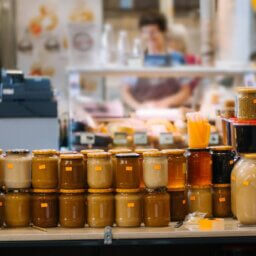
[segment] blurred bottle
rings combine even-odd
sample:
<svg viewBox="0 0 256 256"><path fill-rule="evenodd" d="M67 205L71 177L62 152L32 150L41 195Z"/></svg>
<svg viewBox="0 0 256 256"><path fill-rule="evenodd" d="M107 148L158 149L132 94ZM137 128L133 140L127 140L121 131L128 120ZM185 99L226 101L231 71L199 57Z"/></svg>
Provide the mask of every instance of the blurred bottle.
<svg viewBox="0 0 256 256"><path fill-rule="evenodd" d="M108 65L113 63L114 61L114 36L113 29L111 24L105 24L101 42L101 63L104 65Z"/></svg>
<svg viewBox="0 0 256 256"><path fill-rule="evenodd" d="M141 67L143 63L144 53L141 40L139 38L135 38L133 42L133 46L131 55L129 59L129 66L137 66Z"/></svg>
<svg viewBox="0 0 256 256"><path fill-rule="evenodd" d="M130 51L130 46L129 44L127 31L122 30L122 31L119 32L118 40L117 45L117 63L121 65L127 65Z"/></svg>

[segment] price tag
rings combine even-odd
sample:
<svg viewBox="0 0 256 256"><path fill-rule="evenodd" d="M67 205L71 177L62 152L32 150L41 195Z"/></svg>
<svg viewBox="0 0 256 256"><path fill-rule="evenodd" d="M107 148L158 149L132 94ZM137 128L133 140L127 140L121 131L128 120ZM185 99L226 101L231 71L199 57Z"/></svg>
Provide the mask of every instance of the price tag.
<svg viewBox="0 0 256 256"><path fill-rule="evenodd" d="M3 205L3 202L0 202L0 207L4 206Z"/></svg>
<svg viewBox="0 0 256 256"><path fill-rule="evenodd" d="M195 199L195 196L191 196L190 199L191 201L195 201L196 197Z"/></svg>
<svg viewBox="0 0 256 256"><path fill-rule="evenodd" d="M102 171L102 166L96 166L95 169L95 171Z"/></svg>
<svg viewBox="0 0 256 256"><path fill-rule="evenodd" d="M41 203L41 208L47 208L48 207L48 203Z"/></svg>
<svg viewBox="0 0 256 256"><path fill-rule="evenodd" d="M147 145L148 141L147 134L146 132L138 132L134 134L134 144L137 145Z"/></svg>
<svg viewBox="0 0 256 256"><path fill-rule="evenodd" d="M186 204L186 200L182 200L182 204L185 205Z"/></svg>
<svg viewBox="0 0 256 256"><path fill-rule="evenodd" d="M39 170L43 170L47 168L46 167L43 163L43 165L39 165Z"/></svg>
<svg viewBox="0 0 256 256"><path fill-rule="evenodd" d="M69 172L70 171L72 171L72 167L66 167L65 170Z"/></svg>
<svg viewBox="0 0 256 256"><path fill-rule="evenodd" d="M82 144L91 145L95 144L95 135L92 133L82 133L80 136L80 143Z"/></svg>
<svg viewBox="0 0 256 256"><path fill-rule="evenodd" d="M13 163L8 163L7 166L8 169L13 169L14 167Z"/></svg>
<svg viewBox="0 0 256 256"><path fill-rule="evenodd" d="M225 197L220 197L219 199L219 203L220 201L221 203L226 201Z"/></svg>
<svg viewBox="0 0 256 256"><path fill-rule="evenodd" d="M132 171L133 169L133 167L131 166L126 166L126 171Z"/></svg>
<svg viewBox="0 0 256 256"><path fill-rule="evenodd" d="M171 133L162 133L161 132L159 141L160 145L170 145L174 143L173 136L173 134Z"/></svg>
<svg viewBox="0 0 256 256"><path fill-rule="evenodd" d="M127 143L127 133L118 132L114 134L114 144L117 145L126 145Z"/></svg>
<svg viewBox="0 0 256 256"><path fill-rule="evenodd" d="M128 208L132 208L136 205L133 203L134 202L130 203L127 204Z"/></svg>
<svg viewBox="0 0 256 256"><path fill-rule="evenodd" d="M215 133L213 134L211 134L210 139L210 144L213 145L218 145L219 143L219 134Z"/></svg>
<svg viewBox="0 0 256 256"><path fill-rule="evenodd" d="M161 170L161 164L155 164L154 166L154 170Z"/></svg>
<svg viewBox="0 0 256 256"><path fill-rule="evenodd" d="M234 161L232 160L230 160L229 164L232 165L234 164Z"/></svg>

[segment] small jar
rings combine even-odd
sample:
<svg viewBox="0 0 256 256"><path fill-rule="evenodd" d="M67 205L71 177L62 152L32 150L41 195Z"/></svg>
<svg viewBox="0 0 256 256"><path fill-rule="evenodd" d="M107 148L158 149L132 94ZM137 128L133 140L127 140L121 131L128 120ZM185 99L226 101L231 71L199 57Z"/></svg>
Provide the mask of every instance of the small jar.
<svg viewBox="0 0 256 256"><path fill-rule="evenodd" d="M187 181L188 185L195 186L208 186L212 184L212 162L211 155L209 151L209 149L189 149L187 153L187 173L188 179Z"/></svg>
<svg viewBox="0 0 256 256"><path fill-rule="evenodd" d="M57 227L58 223L58 201L57 190L55 189L33 189L32 192L32 203L31 207L32 217L32 222L34 226L36 226L44 228Z"/></svg>
<svg viewBox="0 0 256 256"><path fill-rule="evenodd" d="M3 192L0 192L0 227L2 227L4 223L5 219L5 211L4 213L5 209L5 196Z"/></svg>
<svg viewBox="0 0 256 256"><path fill-rule="evenodd" d="M214 184L213 187L213 217L223 218L230 217L231 217L231 197L230 184Z"/></svg>
<svg viewBox="0 0 256 256"><path fill-rule="evenodd" d="M160 188L156 189L146 189L146 192L144 196L143 214L144 222L145 226L150 227L161 227L168 226L170 221L170 197L166 189L164 188Z"/></svg>
<svg viewBox="0 0 256 256"><path fill-rule="evenodd" d="M116 188L125 189L130 189L139 188L140 184L139 163L139 155L135 153L126 153L122 154L118 154L116 155L117 161L117 167L116 178L115 185L116 183Z"/></svg>
<svg viewBox="0 0 256 256"><path fill-rule="evenodd" d="M184 188L175 189L169 190L170 198L170 205L171 221L184 221L185 218L188 213L187 193L184 186Z"/></svg>
<svg viewBox="0 0 256 256"><path fill-rule="evenodd" d="M175 190L175 189L179 189L185 187L186 183L186 163L185 150L178 149L175 149L171 150L163 150L163 153L167 155L168 159L168 189Z"/></svg>
<svg viewBox="0 0 256 256"><path fill-rule="evenodd" d="M4 150L0 149L0 187L1 189L4 185L4 158L3 151Z"/></svg>
<svg viewBox="0 0 256 256"><path fill-rule="evenodd" d="M141 225L142 221L142 196L139 189L117 189L116 191L117 193L115 197L116 223L118 227L138 227Z"/></svg>
<svg viewBox="0 0 256 256"><path fill-rule="evenodd" d="M7 227L28 227L30 223L30 195L28 190L12 190L7 193L5 197L5 223Z"/></svg>
<svg viewBox="0 0 256 256"><path fill-rule="evenodd" d="M32 158L28 150L22 150L9 150L6 152L6 156L3 163L4 169L4 180L5 186L9 189L15 189L30 188L31 184L31 162Z"/></svg>
<svg viewBox="0 0 256 256"><path fill-rule="evenodd" d="M85 172L83 159L83 155L81 154L61 154L60 157L60 189L84 189L86 184L85 179Z"/></svg>
<svg viewBox="0 0 256 256"><path fill-rule="evenodd" d="M205 213L207 215L204 217L212 217L212 197L211 186L191 186L188 191L188 201L189 211L190 213L197 212Z"/></svg>
<svg viewBox="0 0 256 256"><path fill-rule="evenodd" d="M35 150L31 153L33 153L32 164L32 184L33 188L42 189L56 189L58 186L58 161L59 161L56 150Z"/></svg>
<svg viewBox="0 0 256 256"><path fill-rule="evenodd" d="M108 226L112 226L114 222L114 196L112 192L112 189L89 189L88 200L87 202L88 206L88 223L89 227L100 228L102 228Z"/></svg>
<svg viewBox="0 0 256 256"><path fill-rule="evenodd" d="M59 218L60 226L66 228L82 228L85 226L86 220L86 200L85 191L84 189L74 190L67 190L61 189L60 192L61 193L59 197Z"/></svg>
<svg viewBox="0 0 256 256"><path fill-rule="evenodd" d="M87 179L89 188L100 189L102 189L111 188L113 183L113 174L110 156L110 153L104 152L99 152L97 153L90 153L86 156L88 157L87 162Z"/></svg>
<svg viewBox="0 0 256 256"><path fill-rule="evenodd" d="M168 184L168 165L167 156L161 152L144 152L143 155L144 158L143 163L143 177L145 185L148 188L153 188L151 189L162 187L166 187Z"/></svg>

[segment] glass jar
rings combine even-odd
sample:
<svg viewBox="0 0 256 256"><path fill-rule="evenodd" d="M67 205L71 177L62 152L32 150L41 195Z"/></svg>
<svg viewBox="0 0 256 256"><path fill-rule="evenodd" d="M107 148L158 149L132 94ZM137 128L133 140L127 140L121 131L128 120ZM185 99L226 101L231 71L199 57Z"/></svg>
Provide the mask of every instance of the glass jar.
<svg viewBox="0 0 256 256"><path fill-rule="evenodd" d="M237 92L238 92L236 100L236 115L238 119L244 119L242 120L251 119L256 119L256 89L252 87L240 87L242 88L237 88Z"/></svg>
<svg viewBox="0 0 256 256"><path fill-rule="evenodd" d="M30 222L30 195L28 190L12 190L7 193L5 197L5 223L7 227L25 227L29 226Z"/></svg>
<svg viewBox="0 0 256 256"><path fill-rule="evenodd" d="M112 226L114 222L114 196L112 193L112 189L89 189L88 200L87 205L88 203L88 223L89 227L100 228L102 228L108 226Z"/></svg>
<svg viewBox="0 0 256 256"><path fill-rule="evenodd" d="M115 197L116 222L117 226L122 227L138 227L141 225L142 221L142 196L139 189L117 189L116 191L117 193Z"/></svg>
<svg viewBox="0 0 256 256"><path fill-rule="evenodd" d="M235 191L236 195L236 215L238 220L241 224L250 225L256 225L256 154L246 154L242 156L244 160L239 169L236 175L236 187Z"/></svg>
<svg viewBox="0 0 256 256"><path fill-rule="evenodd" d="M187 153L187 173L188 179L187 181L188 185L195 186L207 186L212 184L212 162L211 155L209 151L209 149L189 149Z"/></svg>
<svg viewBox="0 0 256 256"><path fill-rule="evenodd" d="M231 172L234 166L236 155L231 146L216 146L218 147L213 147L211 148L212 162L212 183L215 184L229 184L230 180Z"/></svg>
<svg viewBox="0 0 256 256"><path fill-rule="evenodd" d="M187 192L185 189L185 187L182 188L169 190L170 198L170 205L171 221L184 221L185 218L188 213L187 193Z"/></svg>
<svg viewBox="0 0 256 256"><path fill-rule="evenodd" d="M148 188L153 188L166 187L168 184L168 165L167 156L161 152L144 152L143 155L144 159L143 160L143 177L145 185Z"/></svg>
<svg viewBox="0 0 256 256"><path fill-rule="evenodd" d="M212 217L212 195L211 186L191 186L188 191L188 201L189 211L190 213L197 212L205 213L207 215L204 217Z"/></svg>
<svg viewBox="0 0 256 256"><path fill-rule="evenodd" d="M213 217L223 218L230 217L231 217L231 197L230 184L217 184L213 185Z"/></svg>
<svg viewBox="0 0 256 256"><path fill-rule="evenodd" d="M0 192L0 227L2 227L4 223L5 219L5 212L4 214L5 208L5 196L3 192Z"/></svg>
<svg viewBox="0 0 256 256"><path fill-rule="evenodd" d="M102 189L111 188L113 183L113 175L111 161L110 157L110 153L104 152L101 152L97 153L90 153L86 156L88 157L87 162L87 179L89 188L100 189Z"/></svg>
<svg viewBox="0 0 256 256"><path fill-rule="evenodd" d="M30 188L31 184L31 162L32 158L28 150L22 150L9 150L6 152L6 156L3 163L4 169L4 180L5 186L9 189L15 189Z"/></svg>
<svg viewBox="0 0 256 256"><path fill-rule="evenodd" d="M1 189L4 185L4 158L3 151L4 150L0 149L0 187Z"/></svg>
<svg viewBox="0 0 256 256"><path fill-rule="evenodd" d="M84 189L86 185L85 179L85 172L83 159L83 155L81 154L61 154L60 157L60 189Z"/></svg>
<svg viewBox="0 0 256 256"><path fill-rule="evenodd" d="M31 153L33 153L32 164L32 184L33 188L42 189L56 189L58 186L58 163L59 159L57 155L57 151L55 150L35 150Z"/></svg>
<svg viewBox="0 0 256 256"><path fill-rule="evenodd" d="M85 226L86 220L86 201L85 190L81 189L77 190L67 190L61 189L60 192L61 193L59 197L59 218L60 226L66 228L82 228Z"/></svg>
<svg viewBox="0 0 256 256"><path fill-rule="evenodd" d="M186 184L186 163L185 150L178 149L175 149L171 150L163 150L163 153L167 155L168 159L168 189L176 189L183 188Z"/></svg>
<svg viewBox="0 0 256 256"><path fill-rule="evenodd" d="M32 192L32 201L31 206L32 218L32 222L34 226L36 226L44 228L56 227L58 224L58 201L57 190L55 189L33 189Z"/></svg>
<svg viewBox="0 0 256 256"><path fill-rule="evenodd" d="M168 226L170 221L170 197L166 189L164 188L161 188L157 189L146 189L146 192L144 196L143 213L144 222L145 226L150 227L161 227Z"/></svg>
<svg viewBox="0 0 256 256"><path fill-rule="evenodd" d="M117 166L116 178L115 185L116 183L116 188L125 189L130 189L139 188L140 184L139 163L139 155L135 153L125 153L121 154L116 154L117 162L116 166Z"/></svg>

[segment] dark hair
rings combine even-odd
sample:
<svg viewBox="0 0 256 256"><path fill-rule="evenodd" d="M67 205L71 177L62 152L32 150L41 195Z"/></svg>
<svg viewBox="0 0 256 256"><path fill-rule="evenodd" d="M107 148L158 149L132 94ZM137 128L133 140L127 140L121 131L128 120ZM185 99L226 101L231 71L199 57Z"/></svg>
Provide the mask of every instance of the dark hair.
<svg viewBox="0 0 256 256"><path fill-rule="evenodd" d="M155 12L148 12L144 14L143 14L140 19L139 22L139 28L141 28L148 25L157 25L158 27L161 32L166 32L167 30L167 22L166 18L163 14Z"/></svg>
<svg viewBox="0 0 256 256"><path fill-rule="evenodd" d="M252 61L256 61L256 52L252 52L250 56L250 60Z"/></svg>

